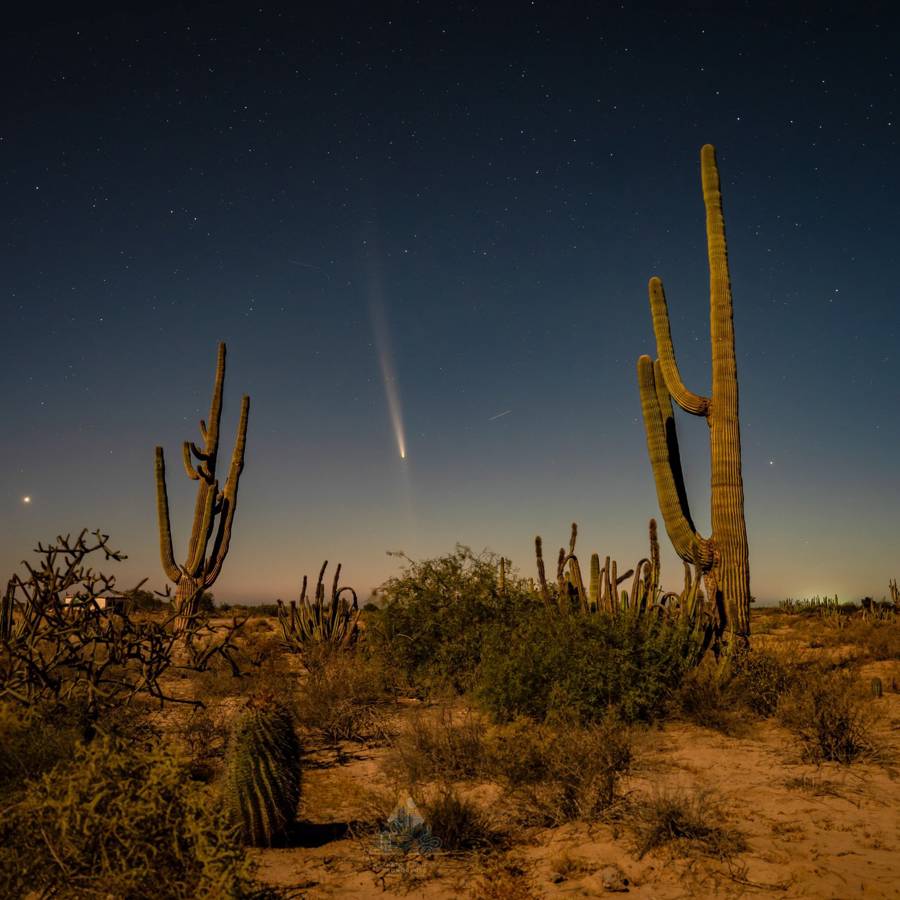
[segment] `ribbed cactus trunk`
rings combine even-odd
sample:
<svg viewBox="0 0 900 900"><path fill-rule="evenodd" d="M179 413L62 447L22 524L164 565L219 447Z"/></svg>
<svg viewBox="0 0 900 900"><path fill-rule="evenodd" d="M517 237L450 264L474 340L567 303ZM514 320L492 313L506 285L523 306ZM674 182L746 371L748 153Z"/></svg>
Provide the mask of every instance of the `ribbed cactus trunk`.
<svg viewBox="0 0 900 900"><path fill-rule="evenodd" d="M174 628L176 634L189 634L195 620L202 591L211 587L219 575L230 545L239 482L244 463L250 397L243 396L236 438L228 474L223 490L216 477L221 413L224 386L226 351L225 344L221 343L218 348L216 371L208 424L202 419L200 423L202 447L187 441L183 444L183 464L189 479L199 482L187 555L184 564L175 563L167 491L164 453L160 446L155 449L155 473L161 561L166 575L176 585L175 604L176 616Z"/></svg>
<svg viewBox="0 0 900 900"><path fill-rule="evenodd" d="M202 580L193 578L183 573L177 584L175 596L175 608L177 612L174 624L175 634L182 634L188 632L194 622L199 609L199 602L204 586Z"/></svg>
<svg viewBox="0 0 900 900"><path fill-rule="evenodd" d="M750 631L749 555L744 510L732 300L719 179L713 146L705 145L701 152L701 170L705 206L710 278L710 321L712 352L712 392L709 398L690 392L681 380L672 345L667 305L662 283L657 277L650 280L649 291L658 358L654 364L646 355L638 360L638 377L649 453L665 528L678 554L686 562L700 567L709 598L715 601L720 617L720 632L727 628L735 644L747 644ZM683 479L671 399L687 412L706 418L710 430L712 533L708 539L700 536L692 522Z"/></svg>
<svg viewBox="0 0 900 900"><path fill-rule="evenodd" d="M749 552L745 520L738 407L738 388L733 321L733 308L719 177L714 148L707 144L701 152L701 170L705 206L710 277L712 360L712 400L708 414L711 448L711 524L717 559L713 566L712 574L724 605L729 628L735 636L745 641L749 638L750 622Z"/></svg>

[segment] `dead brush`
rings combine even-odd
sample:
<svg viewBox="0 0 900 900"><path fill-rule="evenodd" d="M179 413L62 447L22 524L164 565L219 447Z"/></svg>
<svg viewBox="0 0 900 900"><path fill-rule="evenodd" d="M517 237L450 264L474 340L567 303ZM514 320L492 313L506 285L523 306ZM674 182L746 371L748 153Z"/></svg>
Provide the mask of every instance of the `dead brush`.
<svg viewBox="0 0 900 900"><path fill-rule="evenodd" d="M817 764L824 761L848 764L858 761L876 761L882 756L872 734L874 717L871 710L862 698L857 678L849 671L810 669L784 697L778 708L778 716L782 723L796 734L801 743L804 760Z"/></svg>
<svg viewBox="0 0 900 900"><path fill-rule="evenodd" d="M633 758L630 732L613 716L598 724L582 726L573 723L537 724L524 718L493 732L488 753L488 770L502 785L505 797L512 805L519 819L525 824L557 825L572 820L593 821L606 815L618 799L617 789L621 777L629 770Z"/></svg>
<svg viewBox="0 0 900 900"><path fill-rule="evenodd" d="M399 780L410 785L439 780L463 780L477 777L483 771L486 755L483 724L469 712L457 717L447 707L436 711L417 711L393 739L391 753L385 763L386 769Z"/></svg>
<svg viewBox="0 0 900 900"><path fill-rule="evenodd" d="M682 855L694 852L724 860L742 852L747 848L746 841L740 832L720 825L722 814L709 793L702 791L689 792L682 791L663 791L630 803L628 809L629 825L635 836L637 856L639 860L651 851L664 846L670 846Z"/></svg>
<svg viewBox="0 0 900 900"><path fill-rule="evenodd" d="M364 742L386 739L392 731L385 706L390 696L383 672L377 664L358 654L334 654L320 665L313 668L298 689L295 702L296 715L301 726L318 731L330 742L349 741Z"/></svg>
<svg viewBox="0 0 900 900"><path fill-rule="evenodd" d="M436 792L423 805L423 811L432 835L440 842L440 851L446 853L462 853L485 850L499 846L505 841L505 835L493 825L490 819L474 801L461 795L455 786L445 782L438 787Z"/></svg>
<svg viewBox="0 0 900 900"><path fill-rule="evenodd" d="M501 856L489 856L482 864L480 872L473 885L471 896L472 900L537 900L538 895L531 890L526 870L521 862Z"/></svg>

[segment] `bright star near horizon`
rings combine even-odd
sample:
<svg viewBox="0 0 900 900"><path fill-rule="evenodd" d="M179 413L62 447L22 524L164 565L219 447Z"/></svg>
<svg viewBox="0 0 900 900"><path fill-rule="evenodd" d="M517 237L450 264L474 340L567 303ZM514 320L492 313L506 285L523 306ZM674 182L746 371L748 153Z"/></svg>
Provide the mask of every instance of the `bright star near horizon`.
<svg viewBox="0 0 900 900"><path fill-rule="evenodd" d="M22 502L25 504L30 504L31 502L31 497L27 495L22 498Z"/></svg>

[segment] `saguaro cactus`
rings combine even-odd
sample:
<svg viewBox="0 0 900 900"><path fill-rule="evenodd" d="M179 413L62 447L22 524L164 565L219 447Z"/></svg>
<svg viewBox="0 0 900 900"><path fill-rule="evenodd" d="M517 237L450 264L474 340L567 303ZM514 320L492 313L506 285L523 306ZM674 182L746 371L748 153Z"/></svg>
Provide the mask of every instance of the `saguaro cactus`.
<svg viewBox="0 0 900 900"><path fill-rule="evenodd" d="M701 173L705 206L710 280L710 316L712 355L712 390L710 398L689 391L682 381L673 350L666 299L660 278L650 278L649 295L658 356L654 363L646 354L638 359L638 379L649 454L665 528L679 556L702 571L708 596L718 609L720 633L727 628L736 644L746 644L750 630L749 558L744 509L732 301L718 169L713 145L705 145L701 151ZM684 411L706 418L710 430L712 532L709 538L701 537L691 519L682 473L672 403L672 398Z"/></svg>
<svg viewBox="0 0 900 900"><path fill-rule="evenodd" d="M200 429L204 444L202 449L187 440L183 446L183 459L187 476L199 483L191 535L185 562L179 566L174 558L166 484L163 447L156 446L155 467L161 560L166 575L176 586L175 603L177 615L174 625L176 633L182 633L189 628L196 615L201 593L211 587L219 575L229 547L237 499L238 484L243 467L249 409L249 396L243 396L237 435L225 488L220 491L216 473L226 353L225 343L219 343L217 365L208 425L201 419Z"/></svg>

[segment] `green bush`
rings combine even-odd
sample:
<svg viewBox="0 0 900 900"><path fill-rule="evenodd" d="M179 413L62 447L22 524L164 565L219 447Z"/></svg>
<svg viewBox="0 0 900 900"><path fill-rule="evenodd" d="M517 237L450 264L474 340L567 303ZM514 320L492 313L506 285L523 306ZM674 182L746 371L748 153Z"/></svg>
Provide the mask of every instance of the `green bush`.
<svg viewBox="0 0 900 900"><path fill-rule="evenodd" d="M499 557L486 551L477 555L467 547L458 544L454 552L443 557L418 562L410 560L400 576L388 580L379 590L382 608L373 612L365 635L370 644L417 687L447 686L459 692L471 687L473 675L480 660L485 630L499 623L515 620L521 612L539 604L524 581L507 574L505 589L501 590L499 582Z"/></svg>
<svg viewBox="0 0 900 900"><path fill-rule="evenodd" d="M249 864L230 827L205 788L189 782L183 764L162 747L130 745L104 736L77 748L72 760L31 781L0 821L0 896L14 898L38 891L43 896L78 898L113 896L127 900L150 897L177 900L200 897L245 897L250 887Z"/></svg>
<svg viewBox="0 0 900 900"><path fill-rule="evenodd" d="M0 801L19 791L27 780L37 777L48 771L61 761L70 759L81 736L82 726L76 717L57 706L43 705L24 707L4 701L0 706Z"/></svg>
<svg viewBox="0 0 900 900"><path fill-rule="evenodd" d="M736 700L760 716L768 717L776 712L780 698L790 688L792 681L792 674L788 665L775 654L759 650L751 650L734 658L732 669L733 674L728 690Z"/></svg>
<svg viewBox="0 0 900 900"><path fill-rule="evenodd" d="M556 712L588 722L603 718L612 706L625 721L652 720L662 715L669 699L696 657L696 638L681 621L654 616L611 616L603 614L556 616L539 609L512 626L495 625L487 634L477 675L475 695L497 721L507 721L523 715L542 721Z"/></svg>

